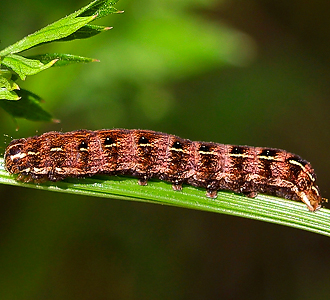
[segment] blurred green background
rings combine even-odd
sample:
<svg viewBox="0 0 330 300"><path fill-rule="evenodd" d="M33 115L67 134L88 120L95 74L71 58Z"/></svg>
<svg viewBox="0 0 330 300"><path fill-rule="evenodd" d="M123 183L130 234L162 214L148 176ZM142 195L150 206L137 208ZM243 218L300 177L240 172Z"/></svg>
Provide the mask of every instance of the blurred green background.
<svg viewBox="0 0 330 300"><path fill-rule="evenodd" d="M19 132L9 115L0 109L1 153L11 138L3 137L2 133L14 138L29 136L51 130L71 131L76 129L127 128L150 129L175 134L188 139L281 148L294 152L311 161L318 175L318 182L324 197L330 197L328 186L330 165L328 158L329 140L330 50L330 1L281 0L277 1L209 0L120 0L115 7L126 12L99 20L98 24L114 26L112 30L87 40L51 44L35 49L33 53L55 52L70 53L100 59L100 63L54 68L28 78L19 85L45 98L43 107L63 122L59 124L37 123L19 120ZM44 192L1 185L0 193L0 299L296 299L326 299L330 297L329 273L330 269L330 238L281 226L229 216L156 205ZM66 0L14 0L1 3L0 16L1 48L85 5L88 1Z"/></svg>

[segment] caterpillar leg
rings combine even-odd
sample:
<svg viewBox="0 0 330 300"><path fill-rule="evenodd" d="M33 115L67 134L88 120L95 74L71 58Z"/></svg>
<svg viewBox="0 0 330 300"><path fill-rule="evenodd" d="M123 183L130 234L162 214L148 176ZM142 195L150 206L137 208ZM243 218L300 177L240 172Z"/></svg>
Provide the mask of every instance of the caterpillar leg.
<svg viewBox="0 0 330 300"><path fill-rule="evenodd" d="M138 184L142 186L146 186L147 184L147 179L141 179L141 177L138 181Z"/></svg>
<svg viewBox="0 0 330 300"><path fill-rule="evenodd" d="M252 191L247 191L242 193L244 194L244 195L250 198L255 198L258 194L258 192Z"/></svg>
<svg viewBox="0 0 330 300"><path fill-rule="evenodd" d="M217 198L217 190L207 190L206 195L208 198L212 198L213 199Z"/></svg>
<svg viewBox="0 0 330 300"><path fill-rule="evenodd" d="M182 189L182 184L178 183L173 183L172 186L173 190L177 191L181 191Z"/></svg>

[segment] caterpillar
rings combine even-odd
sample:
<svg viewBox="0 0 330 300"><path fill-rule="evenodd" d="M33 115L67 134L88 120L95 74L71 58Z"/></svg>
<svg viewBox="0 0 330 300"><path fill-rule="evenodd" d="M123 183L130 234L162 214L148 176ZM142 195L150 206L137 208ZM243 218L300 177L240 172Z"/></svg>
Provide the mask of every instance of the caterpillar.
<svg viewBox="0 0 330 300"><path fill-rule="evenodd" d="M304 202L310 211L314 211L321 207L322 199L319 188L316 184L316 175L309 162L294 154L281 149L230 145L206 142L192 141L173 135L147 130L106 129L97 131L79 130L65 133L57 132L48 132L38 136L13 140L5 150L5 169L12 174L18 174L17 179L24 182L41 182L45 180L56 181L69 177L85 177L100 174L137 176L140 185L146 185L149 178L156 178L172 183L173 190L181 190L183 182L193 186L205 188L207 197L216 198L218 190L226 190L243 194L249 197L256 197L258 193L262 193Z"/></svg>

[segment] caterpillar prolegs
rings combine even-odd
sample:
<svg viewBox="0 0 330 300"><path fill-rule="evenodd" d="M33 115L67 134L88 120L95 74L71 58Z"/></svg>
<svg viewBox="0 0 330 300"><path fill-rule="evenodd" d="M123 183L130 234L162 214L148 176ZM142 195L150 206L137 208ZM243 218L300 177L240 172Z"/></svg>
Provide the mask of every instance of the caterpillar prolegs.
<svg viewBox="0 0 330 300"><path fill-rule="evenodd" d="M99 174L120 175L131 175L139 178L139 184L146 185L149 178L157 178L172 183L174 190L181 190L183 182L198 187L206 188L208 197L215 198L218 190L227 190L253 197L260 193L274 195L293 200L305 202L309 210L314 211L320 207L322 200L319 189L315 182L316 176L309 162L296 155L281 149L230 145L187 140L170 134L145 130L112 129L95 131L81 130L66 133L56 132L48 132L38 136L13 140L8 146L5 152L5 167L11 174L19 174L17 179L25 182L32 181L38 182L45 180L57 181L69 177L84 177Z"/></svg>

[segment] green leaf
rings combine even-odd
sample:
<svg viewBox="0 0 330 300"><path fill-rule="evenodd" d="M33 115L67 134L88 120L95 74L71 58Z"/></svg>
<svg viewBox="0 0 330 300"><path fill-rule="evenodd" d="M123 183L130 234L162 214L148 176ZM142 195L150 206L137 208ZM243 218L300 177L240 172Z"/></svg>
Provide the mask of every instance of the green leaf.
<svg viewBox="0 0 330 300"><path fill-rule="evenodd" d="M16 53L26 50L39 44L54 41L68 36L77 30L96 18L96 16L84 17L72 17L72 14L68 16L47 26L36 32L11 45L0 52L0 56L5 56L9 54Z"/></svg>
<svg viewBox="0 0 330 300"><path fill-rule="evenodd" d="M5 78L7 77L2 77L0 73L0 88L4 88L8 90L9 91L16 90L14 89L19 89L19 87L17 83L10 79Z"/></svg>
<svg viewBox="0 0 330 300"><path fill-rule="evenodd" d="M48 43L54 41L66 41L91 37L95 35L111 28L97 25L88 25L88 23L97 18L103 17L111 13L121 13L114 6L118 1L96 0L81 9L60 20L55 22L28 36L0 51L0 66L4 66L0 71L0 106L14 117L19 117L31 120L44 121L51 121L51 115L45 111L39 106L37 96L30 92L23 90L16 94L13 90L20 88L15 81L19 78L23 80L29 75L33 75L52 66L57 62L56 66L62 66L74 63L83 62L92 62L97 60L89 58L67 54L46 54L30 57L25 57L15 54L44 43ZM22 95L22 99L17 103L11 103L6 100L18 100Z"/></svg>
<svg viewBox="0 0 330 300"><path fill-rule="evenodd" d="M10 91L17 89L20 89L17 83L15 82L18 78L14 73L13 75L12 71L5 69L0 69L0 88L4 88Z"/></svg>
<svg viewBox="0 0 330 300"><path fill-rule="evenodd" d="M0 106L11 115L15 118L23 118L34 121L44 121L49 122L54 120L51 115L42 108L39 104L41 98L37 95L33 93L23 89L16 92L21 99L17 101L0 100Z"/></svg>
<svg viewBox="0 0 330 300"><path fill-rule="evenodd" d="M24 183L16 181L14 176L5 171L2 158L0 158L0 183L63 193L68 193L114 199L119 199L169 205L212 212L247 218L279 224L313 232L328 236L330 237L330 210L323 208L316 212L310 212L303 203L270 196L260 195L255 198L250 198L228 192L219 192L217 199L210 199L205 196L205 190L196 188L189 186L184 186L182 191L173 191L171 185L162 181L154 180L149 181L147 186L139 186L136 178L123 177L95 176L91 178L81 179L67 178L66 180L57 182L47 182L42 184Z"/></svg>
<svg viewBox="0 0 330 300"><path fill-rule="evenodd" d="M19 100L20 98L16 93L5 88L0 88L0 101L13 100ZM2 100L2 99L6 99L7 100ZM0 105L1 107L1 103Z"/></svg>
<svg viewBox="0 0 330 300"><path fill-rule="evenodd" d="M12 79L12 72L10 70L4 69L0 69L0 77L3 78L7 79L8 80Z"/></svg>
<svg viewBox="0 0 330 300"><path fill-rule="evenodd" d="M16 82L12 80L12 72L9 70L0 69L0 100L4 99L7 100L18 100L21 98L12 90L19 90L19 86Z"/></svg>
<svg viewBox="0 0 330 300"><path fill-rule="evenodd" d="M108 27L96 25L92 25L88 24L86 25L75 32L68 36L58 40L59 41L68 41L78 39L83 39L91 37L96 35L102 32L104 32L110 29L112 29L112 27Z"/></svg>
<svg viewBox="0 0 330 300"><path fill-rule="evenodd" d="M113 13L121 13L124 11L119 11L113 6L119 1L117 0L112 1L106 0L95 0L86 6L75 12L76 16L84 16L97 15L97 18L101 18Z"/></svg>
<svg viewBox="0 0 330 300"><path fill-rule="evenodd" d="M85 63L94 62L98 61L98 60L90 58L79 56L68 54L51 53L47 53L45 54L38 55L32 56L27 57L29 58L38 60L45 64L46 64L54 60L57 60L55 64L54 63L54 67L63 66L76 63Z"/></svg>
<svg viewBox="0 0 330 300"><path fill-rule="evenodd" d="M26 76L29 75L33 75L52 66L57 60L55 59L50 62L46 64L41 63L39 60L35 60L26 58L22 56L14 54L10 54L10 55L5 56L2 61L2 64L16 72L22 80L25 80Z"/></svg>

